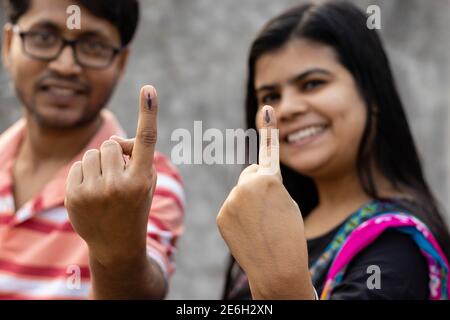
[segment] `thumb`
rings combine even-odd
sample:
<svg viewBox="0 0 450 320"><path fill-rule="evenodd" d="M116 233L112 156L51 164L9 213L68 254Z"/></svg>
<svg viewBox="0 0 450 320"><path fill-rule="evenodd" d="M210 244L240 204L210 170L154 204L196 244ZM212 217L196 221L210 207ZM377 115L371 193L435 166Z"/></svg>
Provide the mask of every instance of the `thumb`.
<svg viewBox="0 0 450 320"><path fill-rule="evenodd" d="M279 136L278 132L276 119L273 108L270 106L264 106L262 110L263 125L260 131L259 165L259 172L263 174L272 175L281 175L280 171L279 154Z"/></svg>
<svg viewBox="0 0 450 320"><path fill-rule="evenodd" d="M125 139L118 136L113 136L109 139L115 141L121 146L124 155L131 156L133 149L135 141L135 139Z"/></svg>

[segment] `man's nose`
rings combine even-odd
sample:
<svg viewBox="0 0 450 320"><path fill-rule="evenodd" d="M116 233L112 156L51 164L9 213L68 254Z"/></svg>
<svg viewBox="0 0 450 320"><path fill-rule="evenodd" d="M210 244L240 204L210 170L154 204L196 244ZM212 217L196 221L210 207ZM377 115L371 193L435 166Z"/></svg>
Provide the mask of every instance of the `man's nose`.
<svg viewBox="0 0 450 320"><path fill-rule="evenodd" d="M57 58L49 63L49 68L58 73L65 76L69 76L78 75L82 70L81 66L77 63L75 58L73 49L69 46L66 46Z"/></svg>

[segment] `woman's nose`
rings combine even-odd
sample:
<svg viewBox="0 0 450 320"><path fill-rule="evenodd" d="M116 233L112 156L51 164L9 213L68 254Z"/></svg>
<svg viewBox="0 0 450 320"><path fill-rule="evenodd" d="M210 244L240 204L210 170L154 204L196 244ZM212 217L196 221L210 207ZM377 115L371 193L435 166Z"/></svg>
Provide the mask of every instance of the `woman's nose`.
<svg viewBox="0 0 450 320"><path fill-rule="evenodd" d="M287 93L283 94L282 98L279 105L277 109L278 117L281 121L287 121L300 115L305 114L308 110L308 106L305 100L298 93L294 93L290 92L292 93Z"/></svg>

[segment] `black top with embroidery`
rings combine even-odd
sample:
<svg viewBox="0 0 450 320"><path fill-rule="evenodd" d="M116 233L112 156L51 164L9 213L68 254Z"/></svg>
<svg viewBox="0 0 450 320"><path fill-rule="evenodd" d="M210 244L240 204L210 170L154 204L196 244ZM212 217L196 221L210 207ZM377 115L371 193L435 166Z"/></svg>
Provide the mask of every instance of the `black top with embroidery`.
<svg viewBox="0 0 450 320"><path fill-rule="evenodd" d="M392 299L417 299L424 300L429 298L429 279L427 262L417 246L410 236L394 230L388 230L360 253L350 262L342 281L332 292L331 299L337 300ZM251 295L247 280L242 270L235 261L231 261L224 295L225 299L239 300L244 299L251 299ZM309 260L310 266L319 258L339 230L346 222L345 220L342 224L323 236L307 241ZM378 266L380 271L379 289L368 284L369 277L373 274L368 267L374 265ZM319 296L323 290L326 274L325 272L314 284Z"/></svg>

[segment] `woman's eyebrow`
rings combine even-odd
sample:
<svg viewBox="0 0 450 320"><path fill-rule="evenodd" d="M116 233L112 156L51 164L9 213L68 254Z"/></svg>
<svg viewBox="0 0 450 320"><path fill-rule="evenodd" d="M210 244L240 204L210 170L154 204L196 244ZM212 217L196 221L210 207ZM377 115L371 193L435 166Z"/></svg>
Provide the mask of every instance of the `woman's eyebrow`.
<svg viewBox="0 0 450 320"><path fill-rule="evenodd" d="M307 70L296 76L295 76L288 81L288 83L292 84L293 83L299 82L312 75L317 73L325 75L330 76L333 74L327 70L320 68L313 68L308 70Z"/></svg>
<svg viewBox="0 0 450 320"><path fill-rule="evenodd" d="M295 76L289 80L288 81L289 84L300 82L309 76L316 73L323 74L329 76L333 74L327 70L320 68L313 68L305 71ZM263 85L257 88L256 87L256 92L265 91L271 91L279 87L279 84L266 84L268 85Z"/></svg>

